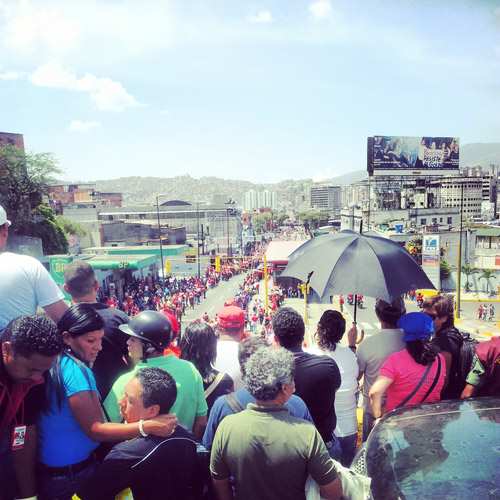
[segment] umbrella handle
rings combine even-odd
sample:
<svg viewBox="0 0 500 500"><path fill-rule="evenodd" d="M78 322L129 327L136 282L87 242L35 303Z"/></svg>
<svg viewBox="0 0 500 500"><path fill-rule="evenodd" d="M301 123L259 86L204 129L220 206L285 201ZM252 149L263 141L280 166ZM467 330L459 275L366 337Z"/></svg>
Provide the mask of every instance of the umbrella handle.
<svg viewBox="0 0 500 500"><path fill-rule="evenodd" d="M356 326L357 320L357 294L355 294L354 297L354 307L353 318L353 322Z"/></svg>

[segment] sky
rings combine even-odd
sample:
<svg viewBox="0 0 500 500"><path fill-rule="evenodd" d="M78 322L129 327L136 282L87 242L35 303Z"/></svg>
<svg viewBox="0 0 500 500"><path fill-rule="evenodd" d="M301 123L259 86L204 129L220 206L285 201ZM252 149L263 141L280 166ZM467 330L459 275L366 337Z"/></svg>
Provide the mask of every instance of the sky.
<svg viewBox="0 0 500 500"><path fill-rule="evenodd" d="M366 137L372 135L441 136L460 137L461 144L477 142L500 142L500 0L70 0L0 0L0 131L22 133L29 152L53 152L67 180L94 180L136 175L169 177L188 174L193 177L210 176L265 182L305 178L322 179L366 168Z"/></svg>

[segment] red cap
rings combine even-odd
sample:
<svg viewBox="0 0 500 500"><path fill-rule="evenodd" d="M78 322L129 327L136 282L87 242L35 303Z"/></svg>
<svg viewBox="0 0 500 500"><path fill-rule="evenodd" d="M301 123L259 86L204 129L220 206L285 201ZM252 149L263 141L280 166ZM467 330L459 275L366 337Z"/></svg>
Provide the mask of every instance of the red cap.
<svg viewBox="0 0 500 500"><path fill-rule="evenodd" d="M243 327L245 323L245 318L244 311L240 308L236 306L225 306L218 314L218 324L221 328L228 329L234 329Z"/></svg>

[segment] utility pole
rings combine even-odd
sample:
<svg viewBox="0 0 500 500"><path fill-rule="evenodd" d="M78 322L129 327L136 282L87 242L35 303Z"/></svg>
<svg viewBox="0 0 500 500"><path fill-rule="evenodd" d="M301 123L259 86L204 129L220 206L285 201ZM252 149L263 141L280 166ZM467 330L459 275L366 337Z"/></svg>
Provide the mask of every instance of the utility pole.
<svg viewBox="0 0 500 500"><path fill-rule="evenodd" d="M200 234L199 213L199 202L196 203L197 213L197 241L196 239L197 247L197 274L199 280L201 272L200 267L200 253L199 249L200 245Z"/></svg>
<svg viewBox="0 0 500 500"><path fill-rule="evenodd" d="M461 279L462 257L462 242L463 220L464 191L464 182L462 179L461 186L461 193L460 216L460 230L459 234L458 257L457 282L456 317L460 319L461 311Z"/></svg>
<svg viewBox="0 0 500 500"><path fill-rule="evenodd" d="M165 270L164 267L163 251L162 244L162 237L160 221L159 204L159 195L156 196L157 217L159 236L160 255L161 259L161 272L160 276L163 282Z"/></svg>

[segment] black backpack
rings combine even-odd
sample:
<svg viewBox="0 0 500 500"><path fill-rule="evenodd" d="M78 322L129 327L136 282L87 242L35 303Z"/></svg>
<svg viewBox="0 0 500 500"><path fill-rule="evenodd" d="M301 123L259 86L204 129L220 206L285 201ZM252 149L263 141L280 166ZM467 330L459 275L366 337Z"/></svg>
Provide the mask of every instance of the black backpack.
<svg viewBox="0 0 500 500"><path fill-rule="evenodd" d="M457 375L465 384L465 380L471 368L476 346L479 343L467 332L460 331L457 329L448 332L448 336L457 342L460 347L460 354L458 364L458 371Z"/></svg>

